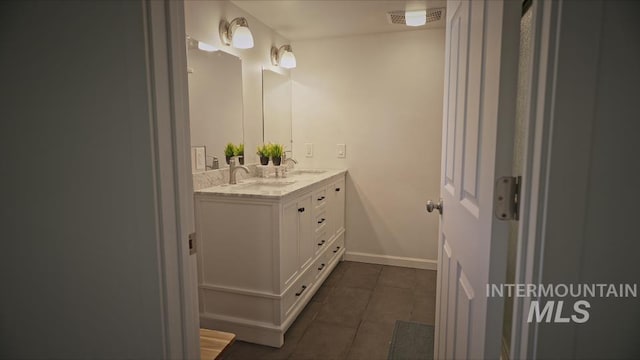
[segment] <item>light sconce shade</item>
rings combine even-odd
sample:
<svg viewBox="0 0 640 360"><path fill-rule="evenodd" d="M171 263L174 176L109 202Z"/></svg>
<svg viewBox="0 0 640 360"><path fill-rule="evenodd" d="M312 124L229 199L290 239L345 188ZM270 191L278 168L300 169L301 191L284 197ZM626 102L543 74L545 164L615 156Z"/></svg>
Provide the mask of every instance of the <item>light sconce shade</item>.
<svg viewBox="0 0 640 360"><path fill-rule="evenodd" d="M406 11L405 14L405 22L407 26L421 26L426 24L426 10L417 10L413 11Z"/></svg>
<svg viewBox="0 0 640 360"><path fill-rule="evenodd" d="M246 49L253 48L254 42L252 34L248 26L247 20L243 17L239 17L232 20L229 24L226 20L222 20L219 27L220 38L225 45L230 45L239 49Z"/></svg>
<svg viewBox="0 0 640 360"><path fill-rule="evenodd" d="M297 64L295 56L290 45L284 45L279 48L273 47L271 49L271 61L273 65L282 67L288 69L296 68Z"/></svg>

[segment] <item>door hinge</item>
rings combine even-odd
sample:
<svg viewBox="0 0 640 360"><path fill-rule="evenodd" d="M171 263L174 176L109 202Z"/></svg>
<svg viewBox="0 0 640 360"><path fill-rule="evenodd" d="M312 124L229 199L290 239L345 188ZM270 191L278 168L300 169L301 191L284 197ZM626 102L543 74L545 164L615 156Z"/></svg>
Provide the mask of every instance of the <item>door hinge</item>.
<svg viewBox="0 0 640 360"><path fill-rule="evenodd" d="M188 240L189 250L189 254L192 255L196 253L197 251L196 234L195 232L190 234L189 233Z"/></svg>
<svg viewBox="0 0 640 360"><path fill-rule="evenodd" d="M495 188L494 211L495 216L500 220L519 220L520 189L521 187L521 176L514 177L510 176L500 177L496 182Z"/></svg>

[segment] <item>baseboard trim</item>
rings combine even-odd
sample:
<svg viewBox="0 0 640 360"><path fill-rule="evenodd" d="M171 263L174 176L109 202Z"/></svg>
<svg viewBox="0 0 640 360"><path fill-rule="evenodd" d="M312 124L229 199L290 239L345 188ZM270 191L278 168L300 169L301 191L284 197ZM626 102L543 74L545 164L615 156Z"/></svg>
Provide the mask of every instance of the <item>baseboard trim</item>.
<svg viewBox="0 0 640 360"><path fill-rule="evenodd" d="M311 300L314 295L318 290L340 261L345 251L343 247L332 259L328 264L327 271L322 273L319 277L314 280L310 289L305 292L304 298L294 307L288 315L282 315L281 324L269 323L212 313L200 313L200 326L204 328L219 330L232 333L236 335L238 340L279 348L283 345L284 335L288 329ZM215 289L212 290L236 294L260 297L252 293L246 294L239 292L227 291L223 288L219 290ZM284 293L274 301L283 301ZM310 271L316 271L307 267L302 276ZM328 252L328 247L324 252ZM290 291L296 291L294 288Z"/></svg>
<svg viewBox="0 0 640 360"><path fill-rule="evenodd" d="M437 261L424 259L404 257L393 256L373 254L366 253L352 252L347 251L343 260L350 261L396 266L420 269L437 270Z"/></svg>
<svg viewBox="0 0 640 360"><path fill-rule="evenodd" d="M212 314L200 314L200 326L203 328L228 332L235 334L238 340L279 348L284 344L284 335L285 331L280 326L241 319Z"/></svg>

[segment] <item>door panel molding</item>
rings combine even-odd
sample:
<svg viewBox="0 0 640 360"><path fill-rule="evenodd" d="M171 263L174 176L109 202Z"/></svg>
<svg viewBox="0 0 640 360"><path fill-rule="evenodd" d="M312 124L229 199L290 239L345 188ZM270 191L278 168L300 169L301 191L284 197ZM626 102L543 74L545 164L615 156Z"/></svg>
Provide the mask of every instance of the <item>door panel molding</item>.
<svg viewBox="0 0 640 360"><path fill-rule="evenodd" d="M482 70L484 66L484 56L486 44L482 40L485 34L484 6L470 8L469 21L482 31L469 32L469 47L467 64L469 64L467 87L466 110L464 117L464 131L462 167L462 178L463 200L469 200L468 209L477 216L479 210L478 187L480 152L483 144L481 136L483 123L482 108L482 90L484 82L482 75Z"/></svg>
<svg viewBox="0 0 640 360"><path fill-rule="evenodd" d="M467 359L468 357L469 337L469 319L472 303L474 296L474 292L470 283L464 272L461 271L458 282L459 286L458 293L457 306L458 312L456 320L456 342L454 358Z"/></svg>
<svg viewBox="0 0 640 360"><path fill-rule="evenodd" d="M457 105L465 102L464 82L466 78L467 56L466 48L460 44L465 43L468 38L468 18L468 2L459 2L451 14L446 15L451 17L447 30L452 46L446 47L448 81L450 85L447 89L447 96L444 116L445 122L443 129L446 133L444 151L445 163L444 184L452 195L459 193L459 177L460 171L456 165L456 157L460 156L461 138L460 134L461 128L460 116L464 116L465 108L460 109Z"/></svg>

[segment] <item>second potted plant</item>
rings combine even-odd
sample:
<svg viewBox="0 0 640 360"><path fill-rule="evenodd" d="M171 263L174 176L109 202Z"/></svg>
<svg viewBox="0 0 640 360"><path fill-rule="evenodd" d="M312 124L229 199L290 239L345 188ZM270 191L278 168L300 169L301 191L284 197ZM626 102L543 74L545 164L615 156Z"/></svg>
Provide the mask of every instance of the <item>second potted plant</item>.
<svg viewBox="0 0 640 360"><path fill-rule="evenodd" d="M234 154L236 156L238 156L240 165L244 165L244 144L240 143L235 149Z"/></svg>
<svg viewBox="0 0 640 360"><path fill-rule="evenodd" d="M283 145L279 144L273 144L271 147L270 152L271 158L274 165L277 166L281 165L282 156L284 152L284 148Z"/></svg>
<svg viewBox="0 0 640 360"><path fill-rule="evenodd" d="M225 148L224 151L226 161L227 165L228 165L232 156L235 156L236 148L234 144L232 143L228 143Z"/></svg>
<svg viewBox="0 0 640 360"><path fill-rule="evenodd" d="M257 154L260 158L260 161L261 165L268 165L270 157L271 152L270 151L270 144L265 144L261 146L258 146L257 150Z"/></svg>

